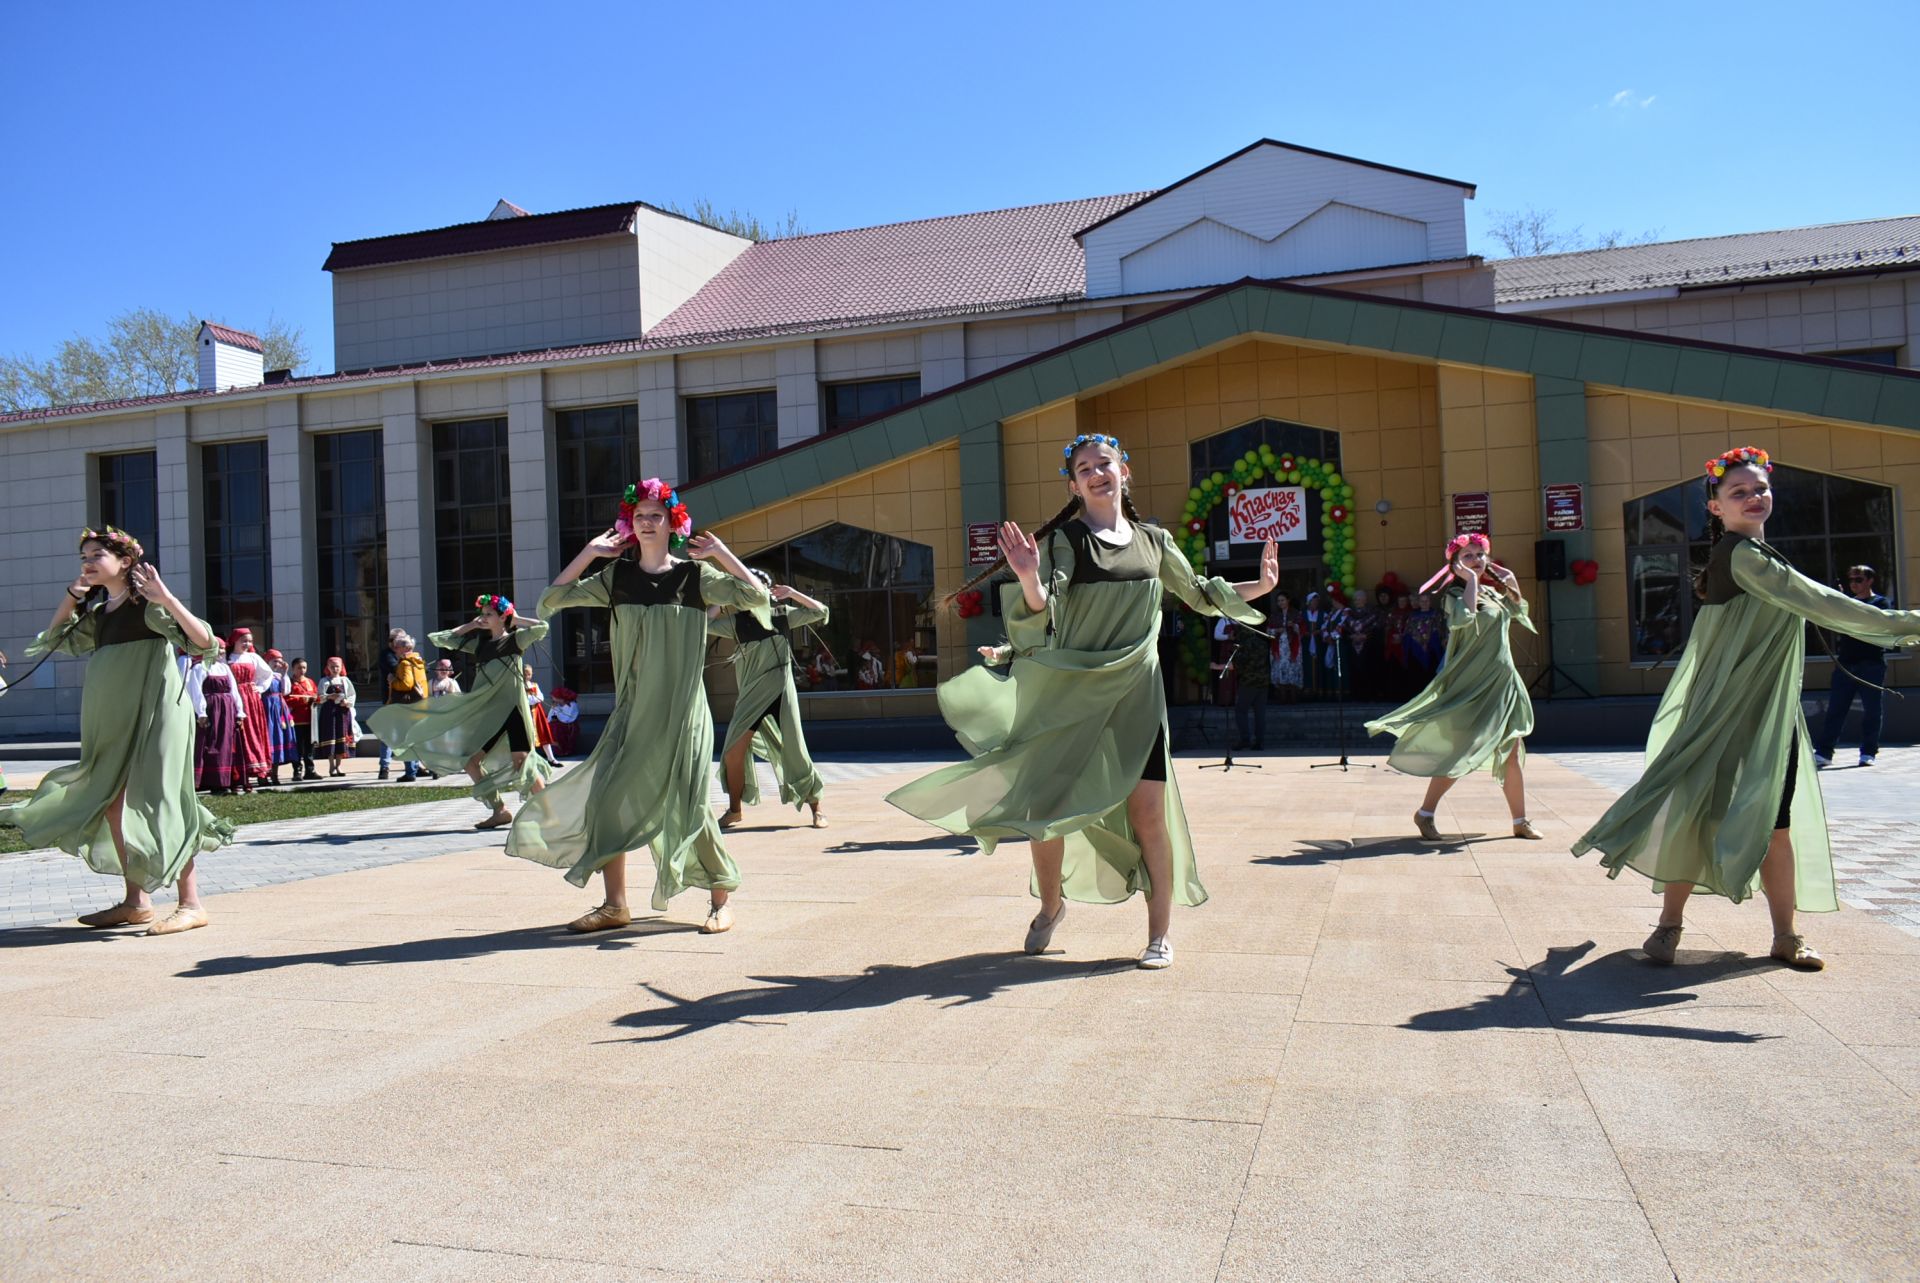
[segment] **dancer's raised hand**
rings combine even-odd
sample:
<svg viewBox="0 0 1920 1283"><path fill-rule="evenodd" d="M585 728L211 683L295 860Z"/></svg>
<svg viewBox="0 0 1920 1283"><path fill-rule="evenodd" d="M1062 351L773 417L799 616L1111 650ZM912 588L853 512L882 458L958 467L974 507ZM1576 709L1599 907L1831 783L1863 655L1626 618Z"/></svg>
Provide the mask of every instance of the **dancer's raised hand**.
<svg viewBox="0 0 1920 1283"><path fill-rule="evenodd" d="M1000 528L998 539L1001 552L1012 572L1025 583L1038 574L1038 550L1035 540L1023 531L1017 522L1007 521Z"/></svg>
<svg viewBox="0 0 1920 1283"><path fill-rule="evenodd" d="M130 577L133 588L148 601L157 605L166 606L174 602L173 595L162 579L157 569L146 563L138 563L131 569Z"/></svg>
<svg viewBox="0 0 1920 1283"><path fill-rule="evenodd" d="M689 556L697 560L708 560L725 556L730 551L720 537L710 532L701 532L689 537L686 546Z"/></svg>
<svg viewBox="0 0 1920 1283"><path fill-rule="evenodd" d="M610 527L587 543L583 551L599 558L619 557L629 542Z"/></svg>
<svg viewBox="0 0 1920 1283"><path fill-rule="evenodd" d="M1279 577L1278 555L1276 543L1270 539L1265 544L1261 556L1259 581L1262 593L1269 592L1278 585Z"/></svg>

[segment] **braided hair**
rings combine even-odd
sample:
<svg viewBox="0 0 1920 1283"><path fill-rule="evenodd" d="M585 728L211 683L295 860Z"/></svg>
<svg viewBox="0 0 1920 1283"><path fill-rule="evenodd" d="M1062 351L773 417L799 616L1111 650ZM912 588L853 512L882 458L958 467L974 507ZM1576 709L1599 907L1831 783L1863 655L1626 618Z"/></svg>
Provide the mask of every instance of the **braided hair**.
<svg viewBox="0 0 1920 1283"><path fill-rule="evenodd" d="M1043 543L1049 536L1082 513L1085 507L1078 495L1072 495L1062 508L1033 532L1035 544ZM943 605L949 609L954 608L960 595L973 589L1007 570L1008 563L1002 554L992 563L943 599ZM1114 437L1083 435L1064 448L1069 465L1061 469L1062 475L1068 475L1073 455L1088 446L1106 445L1120 452L1123 463L1128 457ZM1130 523L1147 525L1147 520L1134 505L1129 487L1123 485L1120 501L1121 511Z"/></svg>

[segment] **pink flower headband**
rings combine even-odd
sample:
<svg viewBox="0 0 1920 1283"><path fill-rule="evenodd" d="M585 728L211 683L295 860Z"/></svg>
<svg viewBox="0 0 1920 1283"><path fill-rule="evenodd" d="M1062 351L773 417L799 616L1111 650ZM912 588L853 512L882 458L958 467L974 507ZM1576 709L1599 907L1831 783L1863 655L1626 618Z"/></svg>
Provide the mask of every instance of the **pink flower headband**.
<svg viewBox="0 0 1920 1283"><path fill-rule="evenodd" d="M475 609L492 609L495 613L503 618L513 615L515 611L514 605L509 599L497 594L483 594L475 600Z"/></svg>
<svg viewBox="0 0 1920 1283"><path fill-rule="evenodd" d="M1728 451L1705 463L1705 470L1710 480L1716 484L1722 479L1730 467L1752 466L1770 474L1773 466L1767 451L1756 447L1740 447Z"/></svg>
<svg viewBox="0 0 1920 1283"><path fill-rule="evenodd" d="M1476 546L1490 553L1490 542L1486 535L1478 533L1466 533L1455 536L1446 546L1443 567L1416 591L1420 594L1428 593L1438 586L1443 587L1457 576L1454 567L1455 559L1464 549Z"/></svg>
<svg viewBox="0 0 1920 1283"><path fill-rule="evenodd" d="M99 531L89 526L81 531L77 543L82 546L89 541L97 542L127 559L138 562L144 559L144 550L141 544L129 533L109 524Z"/></svg>
<svg viewBox="0 0 1920 1283"><path fill-rule="evenodd" d="M690 514L671 485L656 478L649 478L626 488L614 526L615 532L627 542L638 542L632 518L640 501L659 502L668 509L669 545L674 552L681 549L692 532Z"/></svg>

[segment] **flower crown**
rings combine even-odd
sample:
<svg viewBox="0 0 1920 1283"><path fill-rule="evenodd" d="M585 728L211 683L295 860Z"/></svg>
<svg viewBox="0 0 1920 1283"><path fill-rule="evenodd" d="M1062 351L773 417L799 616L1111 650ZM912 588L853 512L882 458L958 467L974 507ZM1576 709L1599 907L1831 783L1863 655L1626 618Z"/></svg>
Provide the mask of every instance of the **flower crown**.
<svg viewBox="0 0 1920 1283"><path fill-rule="evenodd" d="M1707 462L1704 470L1713 482L1719 482L1730 468L1749 465L1770 473L1773 466L1767 451L1756 447L1740 447L1728 451Z"/></svg>
<svg viewBox="0 0 1920 1283"><path fill-rule="evenodd" d="M1063 457L1068 462L1059 468L1059 472L1062 477L1070 477L1070 465L1073 454L1081 447L1091 444L1104 444L1118 452L1123 463L1128 461L1130 457L1116 437L1109 435L1083 433L1075 437L1072 442L1063 447Z"/></svg>
<svg viewBox="0 0 1920 1283"><path fill-rule="evenodd" d="M137 539L123 530L109 524L98 530L88 526L79 533L78 544L82 546L88 541L95 541L111 549L116 549L133 561L144 560L144 549Z"/></svg>
<svg viewBox="0 0 1920 1283"><path fill-rule="evenodd" d="M475 600L475 609L492 609L495 613L503 618L513 615L515 611L514 603L500 594L482 594Z"/></svg>
<svg viewBox="0 0 1920 1283"><path fill-rule="evenodd" d="M1470 532L1455 536L1448 544L1445 551L1445 560L1450 565L1459 554L1467 548L1476 545L1490 553L1490 540L1484 533Z"/></svg>
<svg viewBox="0 0 1920 1283"><path fill-rule="evenodd" d="M656 478L650 478L626 487L614 525L615 532L627 542L638 542L632 518L639 502L645 500L659 502L668 509L669 544L671 550L678 551L683 547L692 531L690 514L671 485Z"/></svg>

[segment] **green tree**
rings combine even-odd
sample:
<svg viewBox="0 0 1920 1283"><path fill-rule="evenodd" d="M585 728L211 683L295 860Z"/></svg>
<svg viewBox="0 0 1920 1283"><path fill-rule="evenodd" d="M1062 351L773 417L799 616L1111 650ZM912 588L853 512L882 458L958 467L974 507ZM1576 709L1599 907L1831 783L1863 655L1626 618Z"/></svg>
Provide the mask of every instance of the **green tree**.
<svg viewBox="0 0 1920 1283"><path fill-rule="evenodd" d="M790 210L780 222L765 222L757 215L729 209L722 213L711 199L699 198L689 207L673 201L661 206L663 210L737 236L755 241L782 239L807 234L807 230L798 218L797 211Z"/></svg>
<svg viewBox="0 0 1920 1283"><path fill-rule="evenodd" d="M194 387L197 377L198 318L173 316L142 307L113 317L100 338L78 336L65 340L46 358L23 355L0 357L0 413L176 392ZM272 317L266 326L257 332L263 341L265 369L300 369L310 358L302 330Z"/></svg>

